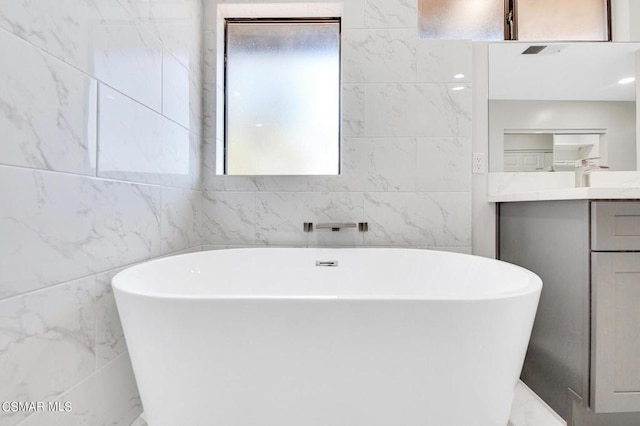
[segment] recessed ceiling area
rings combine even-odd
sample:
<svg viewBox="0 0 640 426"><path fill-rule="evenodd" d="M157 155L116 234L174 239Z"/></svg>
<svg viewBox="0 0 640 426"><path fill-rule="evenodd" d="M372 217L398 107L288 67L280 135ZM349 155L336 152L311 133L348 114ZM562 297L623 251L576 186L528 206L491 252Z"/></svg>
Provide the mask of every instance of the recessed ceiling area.
<svg viewBox="0 0 640 426"><path fill-rule="evenodd" d="M530 43L504 42L489 44L489 98L509 100L574 100L595 101L600 100L635 101L636 97L635 83L619 84L622 79L636 76L635 57L640 48L640 43L605 43L601 42L561 43ZM548 46L536 54L522 54L533 45L537 46L544 45Z"/></svg>

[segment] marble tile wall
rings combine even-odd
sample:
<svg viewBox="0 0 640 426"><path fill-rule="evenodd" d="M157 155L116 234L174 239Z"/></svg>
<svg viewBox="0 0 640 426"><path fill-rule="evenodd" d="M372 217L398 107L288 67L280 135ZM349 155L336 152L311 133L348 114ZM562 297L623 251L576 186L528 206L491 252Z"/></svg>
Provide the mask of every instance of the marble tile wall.
<svg viewBox="0 0 640 426"><path fill-rule="evenodd" d="M202 9L200 0L92 0L26 1L0 0L0 229L0 401L57 401L73 403L71 413L0 411L0 425L129 425L142 410L109 280L124 267L156 257L198 249L201 245L199 229L202 200L201 181L201 43Z"/></svg>
<svg viewBox="0 0 640 426"><path fill-rule="evenodd" d="M215 156L223 137L220 118L222 87L214 72L219 66L221 39L216 37L216 7L225 0L205 0L204 49L204 117L203 178L204 186L202 236L205 247L284 245L398 246L442 249L469 253L471 249L471 168L472 94L471 90L472 46L468 41L431 41L418 39L417 0L346 0L342 3L342 150L341 176L289 177L245 177L217 175ZM329 221L368 221L370 228L366 234L354 231L302 233L302 222L325 222ZM288 0L282 7L296 10L296 3L313 4L318 2ZM227 3L256 3L253 1L235 0Z"/></svg>

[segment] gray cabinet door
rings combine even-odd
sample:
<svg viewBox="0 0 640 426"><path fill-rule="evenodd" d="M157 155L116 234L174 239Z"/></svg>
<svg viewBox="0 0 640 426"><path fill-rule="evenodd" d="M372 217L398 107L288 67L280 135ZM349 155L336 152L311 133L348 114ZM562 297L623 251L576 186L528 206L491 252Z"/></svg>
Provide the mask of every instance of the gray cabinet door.
<svg viewBox="0 0 640 426"><path fill-rule="evenodd" d="M602 413L640 411L640 253L599 253L593 252L592 257L592 346L591 404L594 411Z"/></svg>

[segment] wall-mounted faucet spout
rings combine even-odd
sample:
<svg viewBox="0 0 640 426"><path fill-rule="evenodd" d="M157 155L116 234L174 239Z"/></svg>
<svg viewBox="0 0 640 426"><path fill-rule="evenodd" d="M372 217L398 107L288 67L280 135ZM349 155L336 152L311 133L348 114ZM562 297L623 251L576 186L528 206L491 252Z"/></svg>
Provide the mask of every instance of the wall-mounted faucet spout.
<svg viewBox="0 0 640 426"><path fill-rule="evenodd" d="M368 231L368 222L332 222L330 223L319 223L315 225L316 230L329 229L334 232L339 231L344 228L358 228L358 231L363 232ZM310 222L305 222L303 225L303 232L312 232L314 228L314 224Z"/></svg>

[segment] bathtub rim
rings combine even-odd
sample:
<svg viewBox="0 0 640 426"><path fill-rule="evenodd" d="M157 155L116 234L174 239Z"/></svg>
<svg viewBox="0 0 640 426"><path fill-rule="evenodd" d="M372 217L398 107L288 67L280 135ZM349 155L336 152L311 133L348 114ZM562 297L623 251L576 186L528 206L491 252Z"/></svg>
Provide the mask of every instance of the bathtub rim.
<svg viewBox="0 0 640 426"><path fill-rule="evenodd" d="M121 292L130 296L161 300L204 301L294 301L371 301L381 302L386 301L453 302L458 303L500 300L535 295L540 295L543 285L542 279L535 273L517 265L500 260L469 254L422 248L386 247L321 247L267 246L265 247L233 247L193 252L167 256L144 261L130 266L114 275L110 281L114 292ZM175 261L175 259L209 252L226 251L260 251L265 249L272 250L292 249L299 250L363 250L416 251L435 252L463 259L472 257L475 261L499 264L503 267L516 270L528 277L528 283L521 288L514 290L486 295L463 298L459 297L429 297L421 295L374 295L370 294L352 295L268 295L264 294L256 295L247 295L183 294L126 288L126 276L139 269L148 267L153 264Z"/></svg>

